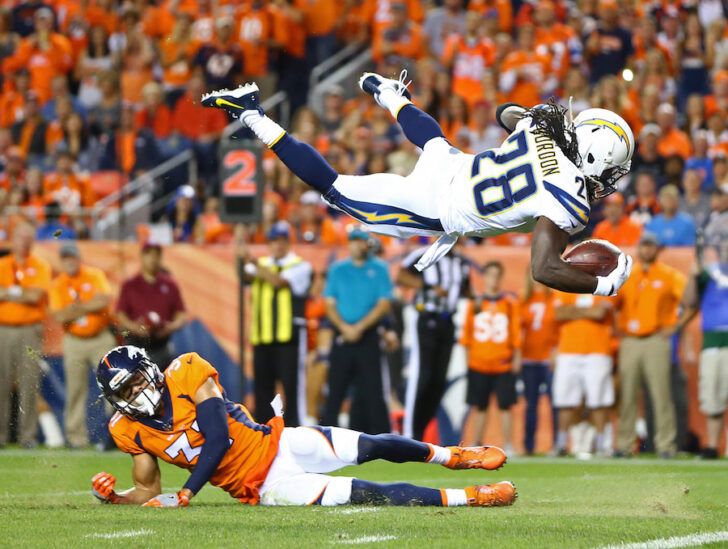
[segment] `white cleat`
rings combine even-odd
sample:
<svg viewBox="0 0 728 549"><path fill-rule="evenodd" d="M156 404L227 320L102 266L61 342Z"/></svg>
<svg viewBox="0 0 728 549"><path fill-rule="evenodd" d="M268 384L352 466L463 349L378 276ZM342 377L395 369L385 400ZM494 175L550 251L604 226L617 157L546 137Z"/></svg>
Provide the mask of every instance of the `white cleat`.
<svg viewBox="0 0 728 549"><path fill-rule="evenodd" d="M386 89L392 89L398 96L403 96L411 101L411 94L407 89L411 81L405 83L407 76L407 70L402 70L398 80L390 79L377 74L368 72L363 74L359 81L360 88L366 93L372 95L377 103L382 107L387 108L380 101L379 97L380 93Z"/></svg>

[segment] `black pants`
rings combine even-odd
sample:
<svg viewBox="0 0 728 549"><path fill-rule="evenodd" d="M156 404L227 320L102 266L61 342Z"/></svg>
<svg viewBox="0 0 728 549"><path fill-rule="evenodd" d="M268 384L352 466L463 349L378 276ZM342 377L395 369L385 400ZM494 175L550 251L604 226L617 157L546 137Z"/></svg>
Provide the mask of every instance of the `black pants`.
<svg viewBox="0 0 728 549"><path fill-rule="evenodd" d="M283 386L285 398L285 425L294 427L300 425L298 396L299 382L299 361L298 338L294 337L290 343L281 343L265 344L254 346L254 372L255 420L260 423L265 423L273 417L273 412L270 402L274 398L276 381L280 380Z"/></svg>
<svg viewBox="0 0 728 549"><path fill-rule="evenodd" d="M355 343L346 343L337 336L330 354L329 391L321 424L336 426L338 422L338 416L344 399L348 396L350 387L354 389L349 428L370 434L388 433L391 429L388 411L383 392L382 365L379 337L375 330L370 330L364 334L361 340Z"/></svg>
<svg viewBox="0 0 728 549"><path fill-rule="evenodd" d="M419 367L418 372L410 372L410 378L407 384L415 383L415 394L413 406L407 401L407 414L412 414L412 437L417 440L422 440L425 428L435 415L446 387L446 379L451 353L454 343L454 327L451 317L433 313L421 313L418 318L417 325L419 356L418 363ZM408 395L412 394L408 388Z"/></svg>

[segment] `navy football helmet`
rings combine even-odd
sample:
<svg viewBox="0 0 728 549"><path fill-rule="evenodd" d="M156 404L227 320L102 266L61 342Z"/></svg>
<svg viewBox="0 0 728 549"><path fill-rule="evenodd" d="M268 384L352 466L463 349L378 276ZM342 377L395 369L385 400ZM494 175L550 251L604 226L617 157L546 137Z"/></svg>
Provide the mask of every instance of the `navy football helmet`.
<svg viewBox="0 0 728 549"><path fill-rule="evenodd" d="M153 416L159 406L164 388L164 376L160 369L149 357L144 349L134 346L127 345L116 347L111 350L100 360L96 373L97 384L106 398L118 411L135 419Z"/></svg>

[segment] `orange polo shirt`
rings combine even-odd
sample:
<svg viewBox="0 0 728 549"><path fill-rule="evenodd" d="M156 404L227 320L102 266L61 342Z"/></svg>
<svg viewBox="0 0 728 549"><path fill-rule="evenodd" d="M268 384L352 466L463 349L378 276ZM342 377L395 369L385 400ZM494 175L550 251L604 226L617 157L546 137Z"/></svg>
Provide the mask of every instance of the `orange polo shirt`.
<svg viewBox="0 0 728 549"><path fill-rule="evenodd" d="M606 219L597 224L594 230L592 237L596 239L601 239L609 241L619 247L624 246L637 246L643 227L625 215L620 220L616 226Z"/></svg>
<svg viewBox="0 0 728 549"><path fill-rule="evenodd" d="M469 349L468 368L481 373L492 374L508 372L511 368L511 364L514 350L520 349L522 345L520 310L519 302L513 295L505 293L495 298L483 298L479 308L476 313L473 301L469 303L465 321L462 332L461 344Z"/></svg>
<svg viewBox="0 0 728 549"><path fill-rule="evenodd" d="M619 317L619 324L622 331L627 335L640 337L652 335L662 329L674 325L677 318L677 308L681 301L686 281L685 276L677 270L658 261L645 271L639 262L635 262L630 277L617 294L620 312Z"/></svg>
<svg viewBox="0 0 728 549"><path fill-rule="evenodd" d="M111 289L105 274L99 269L81 264L78 274L71 278L64 272L53 280L49 293L49 306L51 311L59 311L77 301L82 303L90 300L98 294L111 294ZM64 329L70 334L82 338L93 337L109 326L110 320L110 307L96 313L85 315L65 325Z"/></svg>
<svg viewBox="0 0 728 549"><path fill-rule="evenodd" d="M608 355L612 354L611 342L613 330L613 312L609 312L602 321L587 319L572 320L559 323L558 352L570 354L599 354ZM611 298L586 294L572 294L559 292L555 299L556 311L559 307L574 306L587 308L602 305L606 303L613 305L615 301Z"/></svg>
<svg viewBox="0 0 728 549"><path fill-rule="evenodd" d="M45 260L32 254L28 256L24 266L19 265L12 253L0 258L0 286L7 288L14 286L19 286L23 288L40 288L47 291L51 280L51 267ZM0 301L0 324L16 326L28 325L42 322L45 317L46 299L42 298L37 304L28 304L5 301Z"/></svg>

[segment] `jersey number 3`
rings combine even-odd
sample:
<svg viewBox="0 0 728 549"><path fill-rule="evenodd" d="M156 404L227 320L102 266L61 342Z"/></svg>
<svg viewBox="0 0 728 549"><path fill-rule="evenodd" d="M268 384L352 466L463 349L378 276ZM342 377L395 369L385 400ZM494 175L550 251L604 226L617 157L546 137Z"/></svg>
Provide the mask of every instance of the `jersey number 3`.
<svg viewBox="0 0 728 549"><path fill-rule="evenodd" d="M537 192L537 186L532 166L528 161L509 169L499 177L485 177L474 184L473 189L476 209L481 216L486 217L499 213L528 198ZM476 155L473 161L471 173L471 180L477 179L480 175L482 160L487 158L492 164L499 165L506 164L526 155L528 151L528 145L525 132L522 131L508 138L507 143L516 143L516 149L503 154L496 154L495 150L486 150ZM492 188L499 188L502 197L494 196L486 198L487 191ZM514 185L521 177L524 183L514 190Z"/></svg>

